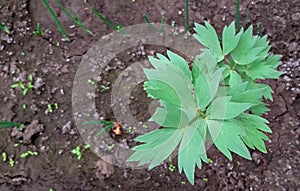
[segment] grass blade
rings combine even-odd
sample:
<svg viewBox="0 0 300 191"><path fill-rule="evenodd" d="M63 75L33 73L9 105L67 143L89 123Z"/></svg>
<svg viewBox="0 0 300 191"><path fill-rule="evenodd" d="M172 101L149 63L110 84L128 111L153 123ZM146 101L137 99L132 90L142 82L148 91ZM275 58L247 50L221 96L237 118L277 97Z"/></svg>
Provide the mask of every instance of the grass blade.
<svg viewBox="0 0 300 191"><path fill-rule="evenodd" d="M92 12L97 16L107 25L114 30L123 34L127 34L126 33L123 29L122 31L123 26L119 24L117 25L114 24L108 20L94 8L92 8Z"/></svg>
<svg viewBox="0 0 300 191"><path fill-rule="evenodd" d="M71 10L70 12L65 8L60 0L56 0L57 3L61 9L67 16L69 19L81 28L86 32L91 35L93 34L78 18L78 16Z"/></svg>
<svg viewBox="0 0 300 191"><path fill-rule="evenodd" d="M163 33L163 29L165 20L164 16L162 16L160 26L160 28L159 31L161 35Z"/></svg>
<svg viewBox="0 0 300 191"><path fill-rule="evenodd" d="M243 23L243 27L244 29L249 19L250 13L250 11L248 9L246 17Z"/></svg>
<svg viewBox="0 0 300 191"><path fill-rule="evenodd" d="M34 33L32 34L39 36L43 35L42 34L40 27L40 23L37 23L37 30L32 32Z"/></svg>
<svg viewBox="0 0 300 191"><path fill-rule="evenodd" d="M59 30L62 34L64 38L68 41L70 41L70 40L68 36L64 30L58 18L51 7L50 6L46 0L42 0L42 2L46 8L49 12L56 24Z"/></svg>
<svg viewBox="0 0 300 191"><path fill-rule="evenodd" d="M2 129L15 127L19 127L23 125L24 124L22 124L11 122L0 121L0 131Z"/></svg>
<svg viewBox="0 0 300 191"><path fill-rule="evenodd" d="M262 23L260 22L257 23L258 32L258 36L262 37Z"/></svg>
<svg viewBox="0 0 300 191"><path fill-rule="evenodd" d="M12 34L11 33L7 27L2 23L0 21L0 29L4 31L8 34Z"/></svg>
<svg viewBox="0 0 300 191"><path fill-rule="evenodd" d="M241 31L240 30L240 0L236 0L236 23L235 21L237 32Z"/></svg>
<svg viewBox="0 0 300 191"><path fill-rule="evenodd" d="M97 133L94 137L94 139L98 138L100 136L106 131L110 128L111 128L115 125L113 124L109 125L105 125L105 127L103 127L103 129Z"/></svg>
<svg viewBox="0 0 300 191"><path fill-rule="evenodd" d="M159 32L159 30L157 30L157 29L150 21L145 12L143 15L144 19L149 26L151 28L155 31Z"/></svg>
<svg viewBox="0 0 300 191"><path fill-rule="evenodd" d="M190 1L186 0L185 13L185 26L186 32L190 32L189 21L189 2Z"/></svg>

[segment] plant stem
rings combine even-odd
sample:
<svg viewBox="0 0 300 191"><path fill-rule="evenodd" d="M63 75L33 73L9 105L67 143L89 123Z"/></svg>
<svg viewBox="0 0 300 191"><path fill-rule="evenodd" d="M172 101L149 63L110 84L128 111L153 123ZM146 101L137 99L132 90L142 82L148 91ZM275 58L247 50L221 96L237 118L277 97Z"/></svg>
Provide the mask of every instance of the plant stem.
<svg viewBox="0 0 300 191"><path fill-rule="evenodd" d="M236 23L235 21L237 32L241 31L240 30L240 0L236 0Z"/></svg>
<svg viewBox="0 0 300 191"><path fill-rule="evenodd" d="M161 19L160 27L159 31L161 35L163 32L163 28L165 20L164 16L163 15Z"/></svg>
<svg viewBox="0 0 300 191"><path fill-rule="evenodd" d="M57 3L63 12L67 15L69 19L81 28L86 32L91 35L93 34L78 18L78 16L72 11L70 12L65 8L60 0L56 0Z"/></svg>
<svg viewBox="0 0 300 191"><path fill-rule="evenodd" d="M189 0L186 0L185 13L185 26L186 32L190 32L189 23Z"/></svg>
<svg viewBox="0 0 300 191"><path fill-rule="evenodd" d="M260 36L261 38L262 34L262 26L261 22L258 22L257 24L258 32L258 36Z"/></svg>
<svg viewBox="0 0 300 191"><path fill-rule="evenodd" d="M64 30L58 18L51 7L50 6L46 0L42 0L42 2L46 8L49 12L55 22L58 27L59 30L67 41L71 41L70 40L68 36Z"/></svg>
<svg viewBox="0 0 300 191"><path fill-rule="evenodd" d="M243 23L243 26L242 26L244 29L248 21L250 15L250 11L248 9L246 17Z"/></svg>
<svg viewBox="0 0 300 191"><path fill-rule="evenodd" d="M151 29L152 28L154 31L161 32L158 30L157 29L150 21L145 12L143 15L144 19Z"/></svg>
<svg viewBox="0 0 300 191"><path fill-rule="evenodd" d="M123 34L126 34L126 32L122 30L122 26L120 25L116 25L111 22L108 20L94 8L92 8L92 12L97 16L107 25L114 30Z"/></svg>

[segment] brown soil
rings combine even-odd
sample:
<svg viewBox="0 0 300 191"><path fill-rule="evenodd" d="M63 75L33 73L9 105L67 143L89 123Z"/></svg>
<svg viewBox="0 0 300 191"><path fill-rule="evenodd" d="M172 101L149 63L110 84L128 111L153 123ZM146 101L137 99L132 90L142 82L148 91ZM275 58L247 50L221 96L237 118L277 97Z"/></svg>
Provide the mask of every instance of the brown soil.
<svg viewBox="0 0 300 191"><path fill-rule="evenodd" d="M9 1L0 0L0 21L6 24L11 31L11 36L0 31L0 103L0 120L19 122L32 127L34 122L38 128L31 129L29 141L27 133L12 133L11 128L0 132L0 152L6 152L9 158L14 159L15 163L12 168L8 162L0 161L0 190L69 190L299 190L300 186L300 137L300 76L299 49L300 5L298 0L269 1L245 1L241 4L242 18L250 11L250 22L254 24L258 22L262 23L264 34L268 34L273 54L283 54L280 70L284 72L280 79L267 81L274 90L274 101L268 104L271 110L264 116L270 121L269 125L273 131L267 144L268 154L263 154L252 150L253 161L245 160L235 154L233 161L229 161L214 148L209 149L209 155L213 162L195 171L195 186L190 185L183 174L179 174L177 170L171 172L167 167L172 164L176 166L177 161L167 162L149 171L145 169L137 170L122 168L108 164L101 160L90 150L84 151L82 159L78 160L71 152L74 147L85 145L76 129L72 111L72 85L74 77L83 55L97 42L100 37L113 31L86 8L93 6L110 20L128 26L145 22L142 16L145 12L153 22L159 22L163 14L167 24L176 21L177 26L183 26L185 1L175 0L158 0L154 1L138 0L134 3L130 0L118 1L102 1L88 0L88 5L81 1L63 1L78 14L80 18L95 35L90 36L78 27L73 28L70 20L51 2L71 39L70 43L61 41L62 36L48 13L40 1L19 0ZM224 0L218 1L190 0L190 26L195 22L202 23L207 19L216 27L219 33L225 24L229 24L234 20L235 10L234 1ZM142 86L138 86L132 94L131 111L138 120L145 121L149 118L148 105L150 101L142 90ZM19 89L12 89L11 85L19 80L27 81L29 73L33 75L35 87L24 97ZM142 60L147 58L139 53L142 48L136 47L130 50L136 54L120 54L119 59L126 67L134 60ZM113 72L109 71L101 77L112 82L121 68ZM31 35L39 21L45 37ZM102 111L106 119L114 120L112 112L108 105ZM20 155L29 150L38 151L40 155L21 158ZM51 113L47 111L47 105L56 103L60 106ZM95 103L104 105L110 101L98 98ZM151 54L151 48L142 45L146 55ZM121 141L135 136L130 134L117 138ZM15 144L26 138L26 142L16 145ZM21 108L23 104L27 105L26 109ZM106 93L100 89L97 93Z"/></svg>

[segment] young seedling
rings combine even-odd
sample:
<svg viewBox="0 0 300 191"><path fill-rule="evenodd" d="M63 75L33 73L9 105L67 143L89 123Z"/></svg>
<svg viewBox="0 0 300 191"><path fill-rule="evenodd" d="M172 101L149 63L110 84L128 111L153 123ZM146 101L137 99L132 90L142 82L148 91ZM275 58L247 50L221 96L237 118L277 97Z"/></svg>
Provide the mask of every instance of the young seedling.
<svg viewBox="0 0 300 191"><path fill-rule="evenodd" d="M119 123L117 122L102 120L96 120L92 121L87 121L82 124L87 125L96 124L103 125L103 129L97 133L94 137L94 139L96 139L101 136L104 132L111 128L113 128L113 132L117 135L121 135L122 133L122 131Z"/></svg>
<svg viewBox="0 0 300 191"><path fill-rule="evenodd" d="M15 163L14 159L10 158L9 161L10 166L13 167L14 167Z"/></svg>
<svg viewBox="0 0 300 191"><path fill-rule="evenodd" d="M135 152L130 156L129 161L139 161L139 165L143 165L149 162L149 170L157 166L170 156L173 151L178 147L178 172L184 172L190 183L194 184L194 174L196 165L201 168L203 162L209 162L206 152L206 142L212 143L231 161L233 152L250 161L251 156L247 147L267 153L264 141L269 140L265 133L271 133L271 129L267 126L268 121L260 116L268 110L262 98L272 100L272 90L268 85L256 82L260 79L277 79L282 73L276 70L281 56L269 54L270 46L266 37L253 36L253 29L251 25L246 31L243 27L237 34L234 22L223 28L222 38L219 38L214 28L207 21L205 25L195 24L195 37L205 48L200 55L197 55L191 70L186 60L171 51L167 51L168 57L158 53L156 58L149 56L149 60L154 69L144 69L147 78L144 87L149 97L159 100L161 105L150 119L163 127L138 137L134 140L143 143L133 148Z"/></svg>
<svg viewBox="0 0 300 191"><path fill-rule="evenodd" d="M19 82L14 84L10 87L15 88L21 87L20 88L22 89L22 93L24 97L28 92L29 90L33 88L33 78L31 74L30 74L28 78L29 81L26 86L24 83L25 82L19 81Z"/></svg>
<svg viewBox="0 0 300 191"><path fill-rule="evenodd" d="M91 79L89 79L88 82L88 84L93 85L95 85L95 81Z"/></svg>
<svg viewBox="0 0 300 191"><path fill-rule="evenodd" d="M52 107L52 104L47 104L47 108L49 113L53 113L53 106L54 106L54 109L57 110L58 108L58 103L54 103L54 104Z"/></svg>
<svg viewBox="0 0 300 191"><path fill-rule="evenodd" d="M38 21L37 26L37 27L36 31L33 31L33 34L38 36L42 36L42 33L40 28L40 24Z"/></svg>
<svg viewBox="0 0 300 191"><path fill-rule="evenodd" d="M7 156L6 152L3 152L2 154L2 158L3 162L6 162L7 160Z"/></svg>
<svg viewBox="0 0 300 191"><path fill-rule="evenodd" d="M42 0L43 5L44 5L52 17L56 24L59 30L63 36L66 41L70 41L69 37L68 36L64 30L58 18L51 7L48 3L47 0Z"/></svg>
<svg viewBox="0 0 300 191"><path fill-rule="evenodd" d="M88 144L84 146L82 151L81 152L81 148L82 147L78 146L71 151L72 154L76 155L78 160L80 160L82 157L83 152L82 154L82 152L87 149L90 148L90 145Z"/></svg>
<svg viewBox="0 0 300 191"><path fill-rule="evenodd" d="M24 125L19 123L10 122L0 121L0 131L1 129L10 128L16 127L20 128L24 127Z"/></svg>
<svg viewBox="0 0 300 191"><path fill-rule="evenodd" d="M143 15L144 19L149 26L151 28L155 31L159 32L161 35L163 32L163 28L165 20L164 16L162 16L159 29L156 28L150 21L147 15L146 14L145 12Z"/></svg>
<svg viewBox="0 0 300 191"><path fill-rule="evenodd" d="M101 88L104 90L109 90L111 88L109 86L101 85Z"/></svg>
<svg viewBox="0 0 300 191"><path fill-rule="evenodd" d="M0 29L6 32L7 34L11 34L11 33L8 28L8 27L4 25L4 24L0 22Z"/></svg>
<svg viewBox="0 0 300 191"><path fill-rule="evenodd" d="M72 10L69 10L65 8L60 0L56 0L57 3L61 9L67 16L68 18L78 26L84 30L86 32L91 35L93 34L79 19L77 14Z"/></svg>
<svg viewBox="0 0 300 191"><path fill-rule="evenodd" d="M185 9L185 27L186 33L190 33L189 20L189 0L186 0Z"/></svg>
<svg viewBox="0 0 300 191"><path fill-rule="evenodd" d="M107 25L114 30L121 33L122 34L126 34L126 32L127 31L123 30L123 26L120 24L114 24L110 21L107 19L94 8L91 8L92 12L99 18Z"/></svg>
<svg viewBox="0 0 300 191"><path fill-rule="evenodd" d="M22 158L27 158L29 156L37 156L38 154L38 152L36 151L28 151L23 153L19 156Z"/></svg>

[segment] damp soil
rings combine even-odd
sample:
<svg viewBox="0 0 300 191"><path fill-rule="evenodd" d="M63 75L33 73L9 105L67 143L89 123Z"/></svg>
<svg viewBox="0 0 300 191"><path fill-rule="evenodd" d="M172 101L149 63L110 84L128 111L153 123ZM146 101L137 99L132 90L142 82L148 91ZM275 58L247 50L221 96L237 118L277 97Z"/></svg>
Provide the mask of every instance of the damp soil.
<svg viewBox="0 0 300 191"><path fill-rule="evenodd" d="M89 35L69 21L52 0L50 2L70 37L71 42L65 42L51 17L40 1L18 0L8 1L0 0L0 20L13 32L9 35L0 31L0 120L23 123L29 129L21 132L17 128L2 130L0 136L0 153L7 153L7 161L0 160L0 190L113 190L299 190L300 186L300 76L299 49L300 5L298 0L283 0L243 1L241 5L241 16L245 19L248 9L250 13L249 22L254 23L262 22L262 33L268 35L272 48L272 53L282 55L280 70L285 73L277 80L265 81L274 89L273 102L267 102L270 110L265 116L268 120L273 133L268 135L270 140L266 142L268 153L264 154L251 150L253 161L246 160L236 155L231 162L212 146L207 153L213 162L195 171L195 185L190 185L184 175L178 173L177 169L170 171L169 167L177 164L177 160L168 161L152 170L123 168L107 163L88 149L83 152L83 157L79 161L71 151L78 146L83 147L85 144L77 130L72 111L72 91L74 77L83 56L101 37L114 31L91 13L89 7L93 6L110 20L126 26L144 23L143 13L147 13L151 21L158 23L164 14L167 25L175 21L178 32L183 30L185 2L180 0L164 0L148 1L144 0L104 1L88 0L87 4L82 1L62 1L65 5L71 7L94 34ZM106 120L115 120L110 104L111 87L120 72L128 67L134 61L146 60L147 56L159 52L163 53L167 48L140 45L120 54L110 62L110 69L103 73L101 82L97 82L96 99L97 110ZM200 0L189 0L190 26L195 22L202 23L207 20L215 26L219 35L224 25L231 23L234 19L235 11L234 1L224 0L216 1ZM141 83L131 92L129 107L132 114L139 122L147 121L150 116L149 106L153 100L147 98ZM127 124L122 124L123 136L116 136L110 131L112 138L131 146L135 143L131 140L137 135L129 132ZM21 80L25 82L31 73L34 86L24 97L20 89L12 89L11 85ZM38 21L41 25L43 36L32 35ZM37 151L38 155L21 158L22 152ZM48 104L53 106L53 111L49 113ZM9 159L14 160L14 165L10 166ZM54 107L57 102L58 108Z"/></svg>

